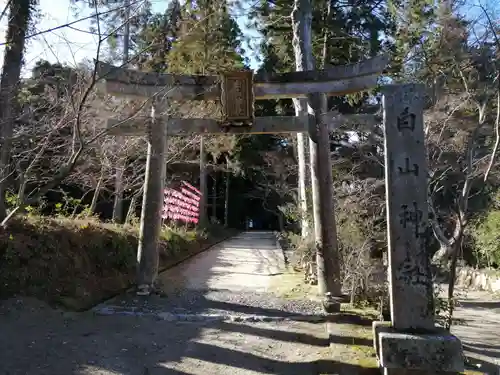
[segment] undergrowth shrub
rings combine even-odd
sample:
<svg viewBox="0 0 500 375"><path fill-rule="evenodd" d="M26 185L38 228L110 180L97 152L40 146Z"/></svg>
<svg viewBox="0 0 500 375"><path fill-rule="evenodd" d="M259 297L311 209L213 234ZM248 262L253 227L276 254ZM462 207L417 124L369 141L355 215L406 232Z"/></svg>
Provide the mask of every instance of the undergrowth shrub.
<svg viewBox="0 0 500 375"><path fill-rule="evenodd" d="M302 272L304 275L304 282L308 284L317 285L316 264L316 251L314 242L311 238L303 239L301 236L291 232L287 232L283 234L286 245L285 246L289 255L289 265L297 272Z"/></svg>
<svg viewBox="0 0 500 375"><path fill-rule="evenodd" d="M387 284L384 270L381 261L370 259L370 248L366 241L359 246L355 246L354 242L343 238L339 234L339 248L342 289L349 295L351 304L358 307L374 306L387 313L389 304L388 299ZM286 246L288 249L290 266L297 272L301 272L304 276L304 282L313 285L317 284L316 263L316 250L313 238L308 238L304 239L300 235L288 232L284 236L286 240Z"/></svg>
<svg viewBox="0 0 500 375"><path fill-rule="evenodd" d="M20 294L37 297L50 303L65 304L65 299L89 299L94 294L108 294L126 287L135 280L138 227L129 225L119 225L104 223L93 217L69 219L61 215L51 218L29 214L23 217L14 218L5 229L0 229L0 299ZM200 249L212 233L208 231L198 231L183 227L163 227L160 237L160 265L166 265ZM222 234L220 229L216 236Z"/></svg>

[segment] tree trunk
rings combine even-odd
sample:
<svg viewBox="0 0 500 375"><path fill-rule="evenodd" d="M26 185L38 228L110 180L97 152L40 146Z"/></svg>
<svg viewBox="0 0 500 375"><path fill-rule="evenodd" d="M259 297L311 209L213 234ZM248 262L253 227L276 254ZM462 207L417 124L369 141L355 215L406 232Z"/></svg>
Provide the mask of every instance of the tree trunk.
<svg viewBox="0 0 500 375"><path fill-rule="evenodd" d="M122 223L123 217L123 208L124 204L123 199L123 178L125 166L125 161L121 157L117 162L115 169L115 182L114 203L113 208L112 221L116 223Z"/></svg>
<svg viewBox="0 0 500 375"><path fill-rule="evenodd" d="M314 229L314 237L317 246L319 241L321 241L321 237L322 225L320 211L321 209L319 197L319 179L318 179L316 162L317 158L317 144L311 140L309 140L310 173L311 182L312 202L313 213ZM318 273L318 286L320 293L323 293L326 284L325 277L319 277L320 270L320 266L323 270L323 263L321 259L317 259Z"/></svg>
<svg viewBox="0 0 500 375"><path fill-rule="evenodd" d="M211 222L215 224L217 219L217 176L215 173L213 177L212 196L212 209Z"/></svg>
<svg viewBox="0 0 500 375"><path fill-rule="evenodd" d="M206 158L204 146L204 138L205 137L201 136L200 141L200 186L201 196L199 210L200 218L200 222L201 226L207 226L207 210L206 206L207 198L207 188L206 184L207 180L206 164Z"/></svg>
<svg viewBox="0 0 500 375"><path fill-rule="evenodd" d="M338 258L338 249L333 199L332 178L330 156L330 146L328 125L321 121L321 113L324 108L324 95L314 94L308 97L308 112L314 114L317 133L318 145L310 138L311 164L311 182L313 189L313 208L315 224L315 234L317 253L318 289L321 294L335 296L341 296L340 274ZM293 39L297 70L313 70L315 66L313 59L311 33L312 12L310 0L295 0L294 8L292 13ZM340 308L340 304L334 308Z"/></svg>
<svg viewBox="0 0 500 375"><path fill-rule="evenodd" d="M91 204L89 208L90 213L93 214L95 213L96 208L98 200L101 190L104 177L104 174L102 170L100 177L96 186L94 194L92 199Z"/></svg>
<svg viewBox="0 0 500 375"><path fill-rule="evenodd" d="M7 27L6 40L2 73L0 80L0 179L0 222L7 217L7 213L5 196L9 171L9 163L14 122L15 110L15 101L19 88L18 86L23 60L25 41L27 31L31 15L32 8L30 0L11 0L9 7L9 19Z"/></svg>
<svg viewBox="0 0 500 375"><path fill-rule="evenodd" d="M140 195L140 191L138 194L134 194L131 200L128 211L126 216L125 223L131 223L133 217L135 213L137 205L137 199L138 199Z"/></svg>
<svg viewBox="0 0 500 375"><path fill-rule="evenodd" d="M20 163L16 166L16 168L18 172L18 178L19 186L17 196L17 201L16 205L19 205L20 203L24 202L25 198L27 183L28 182L26 177L27 175L22 169L20 165Z"/></svg>
<svg viewBox="0 0 500 375"><path fill-rule="evenodd" d="M443 264L447 262L451 257L453 253L454 249L454 246L446 243L441 243L439 248L437 252L433 255L432 262L434 264Z"/></svg>
<svg viewBox="0 0 500 375"><path fill-rule="evenodd" d="M490 173L495 162L500 145L500 88L499 86L497 96L497 102L496 106L497 108L495 124L494 129L495 127L495 141L493 149L490 155L490 160L483 179L485 183L488 179ZM498 47L500 48L500 44ZM500 87L500 81L499 84Z"/></svg>
<svg viewBox="0 0 500 375"><path fill-rule="evenodd" d="M277 214L279 227L280 232L284 232L285 229L284 224L284 220L282 212L278 212Z"/></svg>
<svg viewBox="0 0 500 375"><path fill-rule="evenodd" d="M430 220L434 235L440 245L439 250L433 255L432 259L432 263L436 265L442 265L447 264L454 252L456 248L456 244L460 242L464 232L465 228L462 220L459 215L465 215L462 213L458 213L460 214L456 217L455 226L452 235L448 238L443 231L439 225L435 211L431 203L429 206L434 217Z"/></svg>
<svg viewBox="0 0 500 375"><path fill-rule="evenodd" d="M126 158L118 158L115 170L115 188L113 212L112 220L116 223L122 223L123 221L124 202L123 197L123 178L126 165ZM123 51L122 66L128 67L130 38L130 0L124 0L124 7L125 15L124 19L125 21L123 39ZM116 141L121 148L125 142L123 137L115 137ZM125 150L122 149L121 152Z"/></svg>
<svg viewBox="0 0 500 375"><path fill-rule="evenodd" d="M305 138L303 133L297 133L297 148L299 180L299 205L301 220L301 234L303 239L309 236L309 227L308 214L306 190L306 161L305 148L308 140ZM300 99L295 101L296 111L296 116L307 115L307 103L303 100Z"/></svg>
<svg viewBox="0 0 500 375"><path fill-rule="evenodd" d="M226 177L225 196L225 202L224 209L225 207L224 214L224 225L227 229L228 225L229 217L229 204L230 184L230 179L231 175L229 171L229 169L226 173Z"/></svg>
<svg viewBox="0 0 500 375"><path fill-rule="evenodd" d="M454 306L455 303L454 298L454 291L456 279L456 269L458 257L459 250L459 246L455 246L451 259L449 270L450 274L448 284L448 313L445 324L445 328L450 331L453 320ZM463 236L456 245L462 244Z"/></svg>

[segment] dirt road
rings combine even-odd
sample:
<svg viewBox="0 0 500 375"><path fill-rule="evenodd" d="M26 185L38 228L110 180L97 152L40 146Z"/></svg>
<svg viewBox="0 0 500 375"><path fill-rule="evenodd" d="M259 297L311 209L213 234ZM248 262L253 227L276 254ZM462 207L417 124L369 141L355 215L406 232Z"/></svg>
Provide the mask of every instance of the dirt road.
<svg viewBox="0 0 500 375"><path fill-rule="evenodd" d="M495 296L490 293L478 291L462 291L459 291L459 299L460 303L453 316L459 320L458 324L452 326L452 333L461 339L467 357L470 358L470 364L479 371L494 375L500 375L500 297Z"/></svg>
<svg viewBox="0 0 500 375"><path fill-rule="evenodd" d="M272 233L257 232L242 234L221 244L181 265L161 275L162 295L144 298L128 294L107 302L86 313L65 313L51 309L36 301L28 299L6 301L0 307L0 374L59 375L77 374L100 375L128 374L132 375L203 374L241 375L248 374L318 374L324 372L320 367L329 350L324 325L305 321L317 319L320 310L315 302L286 300L274 294L272 285L285 269L283 255L277 247Z"/></svg>

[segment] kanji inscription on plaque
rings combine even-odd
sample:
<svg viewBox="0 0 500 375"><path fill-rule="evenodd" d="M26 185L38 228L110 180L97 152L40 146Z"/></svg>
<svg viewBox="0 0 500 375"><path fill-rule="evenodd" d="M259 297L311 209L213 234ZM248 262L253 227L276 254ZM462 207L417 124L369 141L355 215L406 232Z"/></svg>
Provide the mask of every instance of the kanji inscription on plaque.
<svg viewBox="0 0 500 375"><path fill-rule="evenodd" d="M247 124L252 122L254 115L253 104L254 100L252 83L253 83L253 71L226 72L222 77L221 87L222 97L222 104L224 120L233 123Z"/></svg>

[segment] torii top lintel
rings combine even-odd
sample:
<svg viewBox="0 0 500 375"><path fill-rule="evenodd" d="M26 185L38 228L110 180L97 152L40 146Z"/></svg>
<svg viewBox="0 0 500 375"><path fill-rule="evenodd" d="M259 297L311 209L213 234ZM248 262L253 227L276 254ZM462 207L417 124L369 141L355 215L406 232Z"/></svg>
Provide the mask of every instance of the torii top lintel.
<svg viewBox="0 0 500 375"><path fill-rule="evenodd" d="M282 73L261 73L253 75L253 89L254 99L283 98L301 97L316 92L322 92L331 95L342 95L371 88L376 85L379 74L385 69L389 61L389 57L385 54L358 63L333 67L322 70ZM136 70L121 68L102 62L96 62L98 76L106 81L106 88L108 93L116 95L147 97L160 94L173 99L192 100L212 100L221 98L220 82L221 78L217 76L186 75L144 72Z"/></svg>

